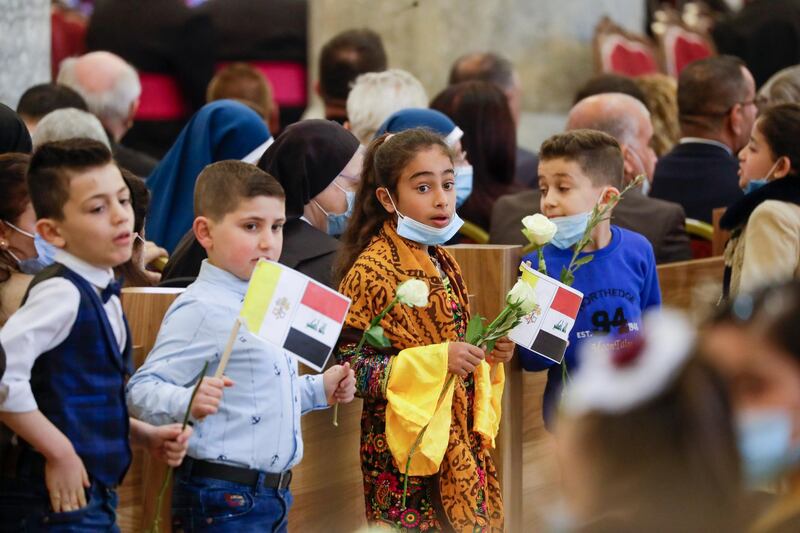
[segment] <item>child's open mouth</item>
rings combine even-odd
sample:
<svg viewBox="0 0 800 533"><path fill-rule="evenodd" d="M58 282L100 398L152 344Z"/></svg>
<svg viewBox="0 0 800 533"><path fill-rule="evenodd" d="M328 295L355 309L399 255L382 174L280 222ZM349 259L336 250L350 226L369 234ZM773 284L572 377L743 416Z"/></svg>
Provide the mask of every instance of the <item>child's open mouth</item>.
<svg viewBox="0 0 800 533"><path fill-rule="evenodd" d="M450 221L450 217L442 215L443 216L439 216L431 217L431 225L438 228L442 228L448 225Z"/></svg>

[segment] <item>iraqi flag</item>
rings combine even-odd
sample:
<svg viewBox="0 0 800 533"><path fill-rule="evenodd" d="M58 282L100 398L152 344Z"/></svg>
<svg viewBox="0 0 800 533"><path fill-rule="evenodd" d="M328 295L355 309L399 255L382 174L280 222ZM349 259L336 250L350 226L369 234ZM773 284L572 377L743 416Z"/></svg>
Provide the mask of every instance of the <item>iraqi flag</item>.
<svg viewBox="0 0 800 533"><path fill-rule="evenodd" d="M583 298L582 293L523 264L520 268L523 280L533 287L536 294L536 305L533 311L522 319L521 323L509 333L509 337L517 344L558 363L562 362L568 343L568 338L573 326Z"/></svg>
<svg viewBox="0 0 800 533"><path fill-rule="evenodd" d="M336 344L350 304L350 299L304 275L281 264L262 260L257 265L252 276L240 315L249 330L269 342L293 353L301 362L318 371L322 371Z"/></svg>

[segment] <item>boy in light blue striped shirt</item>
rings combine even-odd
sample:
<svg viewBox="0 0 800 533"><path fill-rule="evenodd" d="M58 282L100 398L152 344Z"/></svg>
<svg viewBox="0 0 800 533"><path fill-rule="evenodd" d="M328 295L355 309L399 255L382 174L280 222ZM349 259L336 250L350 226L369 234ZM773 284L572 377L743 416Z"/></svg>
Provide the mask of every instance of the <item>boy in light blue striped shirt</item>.
<svg viewBox="0 0 800 533"><path fill-rule="evenodd" d="M333 366L323 374L299 376L297 362L292 355L243 330L238 335L223 379L204 378L190 409L194 419L200 420L190 441L188 456L176 474L173 496L173 529L185 531L214 531L231 528L240 531L285 531L292 498L289 488L291 470L303 457L300 414L353 400L356 383L350 366ZM199 176L195 188L195 236L208 253L196 281L175 301L166 314L155 345L144 364L127 383L128 409L143 420L161 423L183 419L193 388L205 362L209 362L208 375L213 375L243 301L253 269L259 259L277 260L281 252L284 215L284 192L276 180L256 167L239 161L223 161L207 166Z"/></svg>

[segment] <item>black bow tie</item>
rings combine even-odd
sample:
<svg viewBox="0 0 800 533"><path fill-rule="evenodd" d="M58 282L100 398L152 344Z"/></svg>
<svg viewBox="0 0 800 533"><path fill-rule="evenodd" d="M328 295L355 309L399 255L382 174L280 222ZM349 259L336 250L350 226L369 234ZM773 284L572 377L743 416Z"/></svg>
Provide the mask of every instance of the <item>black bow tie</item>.
<svg viewBox="0 0 800 533"><path fill-rule="evenodd" d="M121 294L121 287L120 283L113 279L101 292L101 298L103 303L107 303L111 296L116 296L119 298Z"/></svg>

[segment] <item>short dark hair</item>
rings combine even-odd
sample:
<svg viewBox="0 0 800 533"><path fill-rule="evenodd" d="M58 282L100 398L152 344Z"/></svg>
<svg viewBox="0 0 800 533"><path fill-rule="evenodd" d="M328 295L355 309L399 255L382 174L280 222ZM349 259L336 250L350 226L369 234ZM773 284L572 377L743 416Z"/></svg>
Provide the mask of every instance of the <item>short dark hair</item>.
<svg viewBox="0 0 800 533"><path fill-rule="evenodd" d="M450 71L448 84L452 85L468 81L482 81L492 83L504 91L512 88L514 84L514 67L508 59L492 52L482 52L463 55L455 61Z"/></svg>
<svg viewBox="0 0 800 533"><path fill-rule="evenodd" d="M577 129L551 136L541 146L539 156L540 161L561 158L578 163L582 170L594 185L608 185L620 188L624 171L622 153L619 143L611 136L600 131L584 129Z"/></svg>
<svg viewBox="0 0 800 533"><path fill-rule="evenodd" d="M285 199L285 193L278 181L272 176L254 165L236 160L224 160L207 165L198 176L194 191L194 206L195 216L204 216L216 221L222 219L227 214L236 210L241 200L262 196Z"/></svg>
<svg viewBox="0 0 800 533"><path fill-rule="evenodd" d="M350 91L352 82L361 74L368 72L377 72L387 70L387 58L381 37L374 31L365 28L347 30L335 36L323 46L320 54L319 71L319 78L320 90L323 98L339 100L344 104Z"/></svg>
<svg viewBox="0 0 800 533"><path fill-rule="evenodd" d="M75 108L84 111L88 111L87 104L81 95L67 86L56 83L46 83L32 86L24 92L19 101L17 108L17 113L33 119L40 119L54 110L66 108Z"/></svg>
<svg viewBox="0 0 800 533"><path fill-rule="evenodd" d="M792 176L800 175L800 146L797 141L800 137L800 105L793 103L785 103L768 107L759 117L756 122L756 126L764 137L774 158L786 157L790 160Z"/></svg>
<svg viewBox="0 0 800 533"><path fill-rule="evenodd" d="M681 126L692 125L713 131L722 126L725 117L732 107L748 96L742 69L746 64L740 59L733 56L724 55L707 58L690 63L681 71L678 81L678 107Z"/></svg>
<svg viewBox="0 0 800 533"><path fill-rule="evenodd" d="M59 220L63 218L63 208L70 196L70 183L73 173L107 165L113 162L111 151L102 143L91 139L78 138L42 144L32 155L27 175L28 190L37 218L53 218Z"/></svg>
<svg viewBox="0 0 800 533"><path fill-rule="evenodd" d="M207 88L206 97L208 102L224 99L233 99L241 101L251 107L265 119L269 119L272 112L272 90L264 74L247 63L235 62L221 69L212 79Z"/></svg>
<svg viewBox="0 0 800 533"><path fill-rule="evenodd" d="M631 78L617 74L607 73L602 73L591 78L579 88L574 97L573 104L593 95L609 93L619 93L626 94L640 101L647 107L646 96L640 86Z"/></svg>

